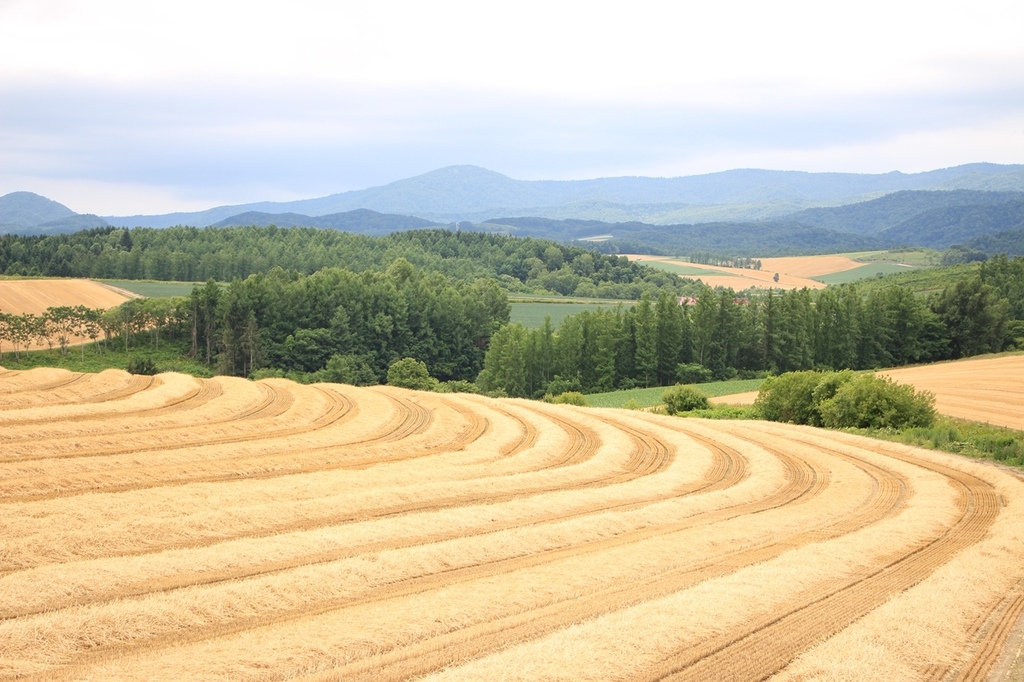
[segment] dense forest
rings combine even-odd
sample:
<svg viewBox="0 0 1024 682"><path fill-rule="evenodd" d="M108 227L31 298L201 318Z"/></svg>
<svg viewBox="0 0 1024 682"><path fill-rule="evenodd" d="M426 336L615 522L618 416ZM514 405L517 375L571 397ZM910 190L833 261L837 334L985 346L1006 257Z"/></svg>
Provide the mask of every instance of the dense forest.
<svg viewBox="0 0 1024 682"><path fill-rule="evenodd" d="M998 257L982 265L981 274L960 280L928 298L917 297L910 289L898 286L873 289L865 295L856 284L830 288L815 294L806 289L780 293L772 290L758 297L738 298L732 290L704 288L695 300L678 301L667 292L655 300L646 296L630 309L588 311L568 318L555 330L550 324L531 330L517 324L507 325L493 337L479 380L482 389L517 396L535 397L567 391L591 392L814 369L864 369L952 359L1001 350L1024 342L1024 258Z"/></svg>
<svg viewBox="0 0 1024 682"><path fill-rule="evenodd" d="M237 228L102 228L70 234L42 236L0 235L0 271L10 275L194 281L243 279L276 268L307 275L324 268L341 265L355 272L384 269L401 257L416 267L466 281L492 277L507 291L628 299L663 290L685 293L688 286L675 276L615 256L544 240L489 234L428 229L402 232L376 237L312 228L249 227Z"/></svg>

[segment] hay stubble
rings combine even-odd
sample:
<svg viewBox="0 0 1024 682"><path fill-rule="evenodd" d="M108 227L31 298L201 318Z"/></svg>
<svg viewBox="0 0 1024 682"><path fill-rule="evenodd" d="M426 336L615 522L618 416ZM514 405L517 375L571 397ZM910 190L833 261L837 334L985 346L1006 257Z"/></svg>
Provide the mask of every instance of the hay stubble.
<svg viewBox="0 0 1024 682"><path fill-rule="evenodd" d="M1024 605L1024 539L1020 535L1024 482L994 468L892 444L784 425L671 419L648 414L335 385L301 386L284 381L201 380L170 374L146 380L117 372L89 375L33 370L0 373L0 677L46 679L404 679L426 675L442 679L744 679L770 676L887 678L887 669L911 679L985 679ZM956 594L954 615L925 615L931 609L949 609Z"/></svg>

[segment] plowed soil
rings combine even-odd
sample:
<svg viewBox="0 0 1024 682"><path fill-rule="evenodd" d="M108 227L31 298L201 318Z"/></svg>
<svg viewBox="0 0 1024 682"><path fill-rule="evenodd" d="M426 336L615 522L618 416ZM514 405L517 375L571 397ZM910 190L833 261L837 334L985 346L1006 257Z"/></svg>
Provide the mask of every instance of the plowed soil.
<svg viewBox="0 0 1024 682"><path fill-rule="evenodd" d="M993 467L954 457L832 432L770 423L685 420L644 413L340 385L301 386L282 380L200 379L174 374L138 378L116 370L84 376L60 370L0 371L0 679L131 680L670 679L983 679L1010 667L1000 660L1024 607L1024 481Z"/></svg>

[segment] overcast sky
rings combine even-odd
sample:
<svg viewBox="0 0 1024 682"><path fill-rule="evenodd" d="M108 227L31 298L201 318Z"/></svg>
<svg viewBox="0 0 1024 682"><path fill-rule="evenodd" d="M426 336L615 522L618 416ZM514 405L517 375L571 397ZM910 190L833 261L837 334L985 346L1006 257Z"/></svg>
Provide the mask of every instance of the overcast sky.
<svg viewBox="0 0 1024 682"><path fill-rule="evenodd" d="M518 179L574 179L629 175L680 176L747 167L808 171L915 172L973 162L1024 163L1024 3L1019 0L806 2L795 0L601 3L519 0L515 3L425 1L291 2L0 0L0 194L28 189L82 212L115 215L192 210L253 201L308 198L384 184L452 164L476 164Z"/></svg>

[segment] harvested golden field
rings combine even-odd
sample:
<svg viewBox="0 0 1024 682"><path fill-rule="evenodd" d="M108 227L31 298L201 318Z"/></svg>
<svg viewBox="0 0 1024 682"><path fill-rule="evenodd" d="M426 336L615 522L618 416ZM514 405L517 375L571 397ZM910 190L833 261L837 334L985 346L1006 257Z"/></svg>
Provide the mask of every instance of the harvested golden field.
<svg viewBox="0 0 1024 682"><path fill-rule="evenodd" d="M667 257L644 255L628 255L627 258L649 264L658 262L681 268L679 272L680 276L699 280L711 287L725 287L740 291L751 287L783 289L787 290L804 288L815 289L822 289L826 287L824 283L809 279L807 275L795 275L775 270L769 270L766 266L759 270L700 264L696 264ZM774 259L775 260L796 261L800 258ZM775 273L779 273L779 281L774 281ZM717 275L708 273L722 273Z"/></svg>
<svg viewBox="0 0 1024 682"><path fill-rule="evenodd" d="M846 256L833 255L763 258L761 270L756 270L689 263L668 257L645 255L627 255L629 259L647 262L655 261L677 266L682 269L682 276L697 279L712 287L722 286L732 288L737 291L751 287L785 289L796 289L800 288L821 289L827 286L823 283L809 278L854 269L865 265ZM705 273L686 274L686 270L691 268ZM774 282L774 276L779 273L779 282ZM723 273L718 275L706 273Z"/></svg>
<svg viewBox="0 0 1024 682"><path fill-rule="evenodd" d="M625 256L631 260L640 261L677 273L681 276L699 280L711 287L726 287L739 291L751 288L770 288L787 290L804 288L815 289L825 289L827 284L810 278L825 276L864 267L868 264L840 254L809 256L761 258L762 268L757 270L698 264L663 256L632 254ZM780 280L773 279L777 273Z"/></svg>
<svg viewBox="0 0 1024 682"><path fill-rule="evenodd" d="M943 415L1024 430L1024 354L1012 356L972 358L912 367L882 370L878 374L890 377L899 383L912 385L918 390L926 390L936 394L936 408ZM759 392L755 391L711 398L712 402L731 405L752 405Z"/></svg>
<svg viewBox="0 0 1024 682"><path fill-rule="evenodd" d="M809 256L762 258L762 270L784 273L793 276L806 278L842 272L864 266L864 262L854 260L844 255L816 255Z"/></svg>
<svg viewBox="0 0 1024 682"><path fill-rule="evenodd" d="M909 447L789 425L678 419L645 413L340 385L298 385L283 380L199 379L172 373L143 378L115 370L87 376L54 369L0 371L0 677L53 680L431 680L877 679L981 679L1013 663L1001 655L1024 606L1024 481L993 466Z"/></svg>
<svg viewBox="0 0 1024 682"><path fill-rule="evenodd" d="M0 312L15 314L29 313L35 315L41 315L48 307L84 305L89 308L107 309L117 306L135 295L95 281L78 279L40 280L30 280L0 280Z"/></svg>
<svg viewBox="0 0 1024 682"><path fill-rule="evenodd" d="M974 358L907 368L893 369L880 372L900 383L912 384L916 389L930 391L936 395L936 407L939 412L950 416L1024 430L1024 355L1008 355L1010 356Z"/></svg>

